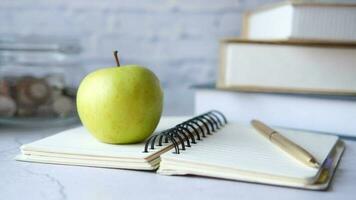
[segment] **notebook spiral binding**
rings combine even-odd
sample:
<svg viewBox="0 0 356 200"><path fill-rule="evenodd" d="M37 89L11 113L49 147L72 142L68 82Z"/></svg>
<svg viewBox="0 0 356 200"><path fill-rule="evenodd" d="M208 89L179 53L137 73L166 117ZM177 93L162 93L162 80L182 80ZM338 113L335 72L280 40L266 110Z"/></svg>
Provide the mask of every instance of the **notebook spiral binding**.
<svg viewBox="0 0 356 200"><path fill-rule="evenodd" d="M214 132L219 129L227 123L226 117L220 112L216 110L212 110L210 111L192 118L179 124L172 128L163 131L157 134L153 135L146 141L143 153L148 153L150 148L152 150L157 146L162 146L163 143L170 143L174 145L175 152L173 153L179 154L181 150L186 150L186 147L191 147L191 144L195 144L200 140L208 135L210 135ZM181 146L181 148L178 147Z"/></svg>

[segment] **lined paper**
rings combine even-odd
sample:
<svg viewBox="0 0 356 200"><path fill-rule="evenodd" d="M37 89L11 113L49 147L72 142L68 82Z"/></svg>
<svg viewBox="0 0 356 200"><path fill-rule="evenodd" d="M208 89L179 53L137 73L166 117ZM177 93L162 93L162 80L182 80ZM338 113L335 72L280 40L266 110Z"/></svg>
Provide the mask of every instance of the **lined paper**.
<svg viewBox="0 0 356 200"><path fill-rule="evenodd" d="M225 168L279 176L295 178L308 179L314 178L318 174L318 170L304 165L287 154L265 138L254 129L250 127L237 124L228 124L222 129L195 145L190 149L183 151L179 154L173 154L171 151L161 155L162 159L176 160L179 163L192 163L199 164L203 167L205 165L214 166L222 170ZM329 153L333 148L339 138L335 136L308 133L294 130L277 129L283 135L290 139L304 148L308 151L321 163L326 159Z"/></svg>

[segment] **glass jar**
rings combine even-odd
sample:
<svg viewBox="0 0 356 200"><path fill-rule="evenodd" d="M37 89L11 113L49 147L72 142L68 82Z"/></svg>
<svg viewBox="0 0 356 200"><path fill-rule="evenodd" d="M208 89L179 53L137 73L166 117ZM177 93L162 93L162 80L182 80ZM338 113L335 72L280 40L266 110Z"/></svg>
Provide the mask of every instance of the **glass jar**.
<svg viewBox="0 0 356 200"><path fill-rule="evenodd" d="M84 71L80 64L80 57L81 47L78 40L65 38L36 36L18 37L13 36L11 37L2 37L0 40L0 123L33 124L35 120L43 123L44 121L57 123L60 121L72 121L76 120L76 109L75 100L76 90L83 75Z"/></svg>

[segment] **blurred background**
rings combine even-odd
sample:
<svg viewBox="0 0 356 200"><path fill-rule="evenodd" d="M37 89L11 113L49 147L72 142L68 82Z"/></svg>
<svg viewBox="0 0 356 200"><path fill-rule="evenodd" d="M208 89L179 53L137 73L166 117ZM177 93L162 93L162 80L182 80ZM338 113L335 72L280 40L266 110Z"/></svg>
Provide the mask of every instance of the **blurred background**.
<svg viewBox="0 0 356 200"><path fill-rule="evenodd" d="M77 54L69 51L70 58L74 57L76 61L65 65L66 71L71 73L70 79L76 79L74 85L87 73L101 67L114 66L115 63L111 52L116 49L119 51L122 65L129 64L138 64L146 66L154 71L160 79L165 91L165 98L164 115L173 115L193 114L193 92L190 86L215 81L219 53L219 40L226 37L239 35L242 22L242 13L259 5L277 1L275 0L179 0L149 0L145 1L131 0L110 0L104 1L94 0L90 1L78 0L74 1L66 0L59 1L31 0L24 1L2 0L0 6L0 40L5 41L9 40L22 43L39 43L41 39L53 42L52 38L56 38L55 43L64 45L74 41L76 47L81 46L81 53ZM49 70L46 63L50 66L51 60L47 54L40 54L42 67L32 67L31 71ZM31 60L35 57L25 56L27 60ZM21 73L21 68L14 73ZM20 40L15 38L20 36Z"/></svg>
<svg viewBox="0 0 356 200"><path fill-rule="evenodd" d="M113 55L114 49L119 51L121 65L138 64L150 68L159 78L164 90L164 108L163 115L191 115L205 112L213 108L222 111L230 121L249 123L251 119L258 119L272 126L286 127L341 135L351 138L356 138L356 89L354 95L349 98L342 96L312 96L296 94L252 94L235 91L227 91L201 88L194 91L191 87L198 84L215 83L220 58L219 41L224 38L240 36L243 23L243 14L260 6L285 0L77 0L0 0L0 172L1 176L0 193L4 199L18 199L25 195L31 199L63 199L85 195L91 198L102 195L113 195L115 191L129 193L130 182L122 182L121 174L107 169L102 171L92 168L72 168L60 166L36 165L15 162L14 157L19 154L21 146L79 124L75 109L76 88L81 80L86 74L103 67L111 67L116 65ZM302 48L296 54L294 61L299 59L306 63L299 72L307 78L311 69L314 77L319 77L318 69L322 69L322 64L314 64L320 61L331 60L336 67L350 67L352 73L356 75L355 60L356 45L350 48L351 54L342 54L344 49L332 48L338 56L330 56L324 60L323 49L315 51L316 58L312 56L301 56L309 47ZM356 19L355 6L350 11L345 7L335 14L335 20L324 20L323 10L306 12L306 35L313 33L314 25L322 21L330 21L330 25L325 29L348 34L355 41ZM330 192L346 197L353 186L346 181L355 178L352 159L345 156L346 162L342 167L340 176L337 181L346 183ZM280 57L268 51L262 52L257 46L246 59L256 63L256 51L260 52L260 61L273 57L269 67L273 68ZM266 28L262 18L263 28L256 31L263 34L273 26L279 28L280 21L271 20ZM356 0L299 0L310 2L356 2ZM348 79L339 78L335 74L336 84L347 85ZM354 151L351 143L347 142L349 157ZM202 183L199 179L197 183L197 194L202 191ZM328 31L317 28L317 34L328 35ZM347 26L339 32L338 26L340 21ZM159 185L152 184L156 192L161 190ZM241 69L251 69L248 61ZM270 79L270 74L266 73L262 78ZM123 183L124 187L117 187L116 183ZM85 192L81 192L80 188L90 188ZM34 125L31 129L21 125ZM292 23L292 19L280 19ZM275 70L268 70L272 74L277 74ZM194 97L198 102L194 109ZM326 80L321 83L327 85L330 81ZM348 58L346 62L338 58ZM356 88L356 80L351 83ZM272 196L280 193L278 189ZM319 72L329 73L326 69ZM288 58L294 58L291 52ZM288 71L285 75L293 74ZM162 180L154 178L156 182ZM328 192L328 199L332 198ZM207 185L212 188L216 185ZM163 184L169 183L163 180Z"/></svg>

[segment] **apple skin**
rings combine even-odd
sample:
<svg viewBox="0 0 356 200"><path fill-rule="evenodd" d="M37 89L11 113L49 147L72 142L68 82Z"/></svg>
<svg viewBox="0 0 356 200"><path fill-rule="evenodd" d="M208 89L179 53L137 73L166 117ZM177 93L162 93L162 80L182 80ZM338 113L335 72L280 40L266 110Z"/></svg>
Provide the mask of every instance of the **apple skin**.
<svg viewBox="0 0 356 200"><path fill-rule="evenodd" d="M137 65L128 65L124 66L106 68L95 71L87 75L82 81L79 87L77 95L77 108L80 119L86 129L96 138L101 142L113 144L122 144L137 143L142 141L149 137L154 131L160 119L163 106L163 92L159 80L151 70Z"/></svg>

